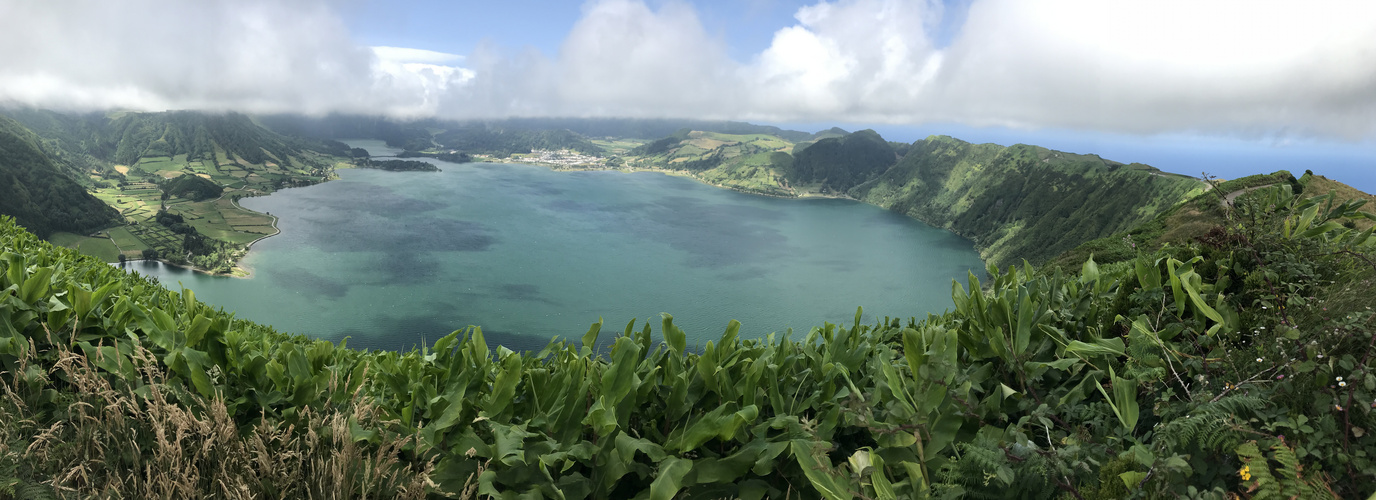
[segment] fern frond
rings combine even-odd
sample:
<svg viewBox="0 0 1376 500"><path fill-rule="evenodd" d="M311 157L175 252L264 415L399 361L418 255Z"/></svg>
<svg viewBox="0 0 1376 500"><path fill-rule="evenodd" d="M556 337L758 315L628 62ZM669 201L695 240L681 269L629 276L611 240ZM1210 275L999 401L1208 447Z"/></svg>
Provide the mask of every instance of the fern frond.
<svg viewBox="0 0 1376 500"><path fill-rule="evenodd" d="M1244 427L1245 418L1266 406L1268 402L1261 398L1243 395L1233 395L1211 403L1200 404L1189 410L1187 415L1172 419L1165 423L1157 432L1158 439L1169 447L1185 447L1193 445L1203 450L1218 453L1227 453L1236 449L1243 440L1249 436Z"/></svg>
<svg viewBox="0 0 1376 500"><path fill-rule="evenodd" d="M1282 442L1278 442L1271 447L1269 456L1261 451L1256 441L1249 441L1238 446L1236 450L1237 455L1244 465L1239 471L1243 486L1248 487L1247 492L1254 492L1251 500L1286 499L1300 498L1307 499L1337 499L1336 495L1328 487L1323 477L1319 476L1308 478L1304 477L1303 468L1293 450ZM1273 462L1278 468L1273 469Z"/></svg>

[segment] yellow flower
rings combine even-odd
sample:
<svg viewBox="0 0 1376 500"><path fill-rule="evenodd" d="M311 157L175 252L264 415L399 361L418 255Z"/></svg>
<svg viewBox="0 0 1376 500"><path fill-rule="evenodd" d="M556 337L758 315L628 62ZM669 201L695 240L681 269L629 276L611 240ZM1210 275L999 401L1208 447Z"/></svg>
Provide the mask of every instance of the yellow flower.
<svg viewBox="0 0 1376 500"><path fill-rule="evenodd" d="M1243 481L1250 480L1251 476L1249 466L1245 466L1237 472Z"/></svg>

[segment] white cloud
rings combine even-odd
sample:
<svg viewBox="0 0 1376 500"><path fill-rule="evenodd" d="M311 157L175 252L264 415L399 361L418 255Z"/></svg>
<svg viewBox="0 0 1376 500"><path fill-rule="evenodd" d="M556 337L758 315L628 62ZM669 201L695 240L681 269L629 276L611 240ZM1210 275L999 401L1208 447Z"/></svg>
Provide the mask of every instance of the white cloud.
<svg viewBox="0 0 1376 500"><path fill-rule="evenodd" d="M473 76L467 69L443 65L462 58L434 51L382 47L371 49L357 45L330 5L320 1L219 0L190 2L135 0L124 2L29 2L0 0L0 100L60 109L194 109L321 113L333 111L406 115L433 115L443 92Z"/></svg>
<svg viewBox="0 0 1376 500"><path fill-rule="evenodd" d="M1376 3L1346 1L1282 2L1278 1L1214 2L1168 1L1103 3L1083 0L1051 0L1034 3L1009 0L985 0L973 4L964 31L946 52L949 65L941 70L941 91L935 100L940 117L969 122L1102 129L1136 132L1187 130L1340 135L1351 138L1372 137L1376 121Z"/></svg>
<svg viewBox="0 0 1376 500"><path fill-rule="evenodd" d="M413 63L436 64L462 61L464 57L460 55L422 49L384 46L374 46L370 48L379 59L404 63Z"/></svg>
<svg viewBox="0 0 1376 500"><path fill-rule="evenodd" d="M894 103L919 103L940 64L940 54L933 49L929 32L940 18L940 2L934 1L849 0L835 3L821 3L800 9L796 16L800 24L777 31L772 43L746 70L747 80L760 106L752 111L765 118L814 120L841 117L857 120L885 119Z"/></svg>
<svg viewBox="0 0 1376 500"><path fill-rule="evenodd" d="M827 0L798 10L794 26L775 27L772 45L747 60L732 60L725 41L703 26L690 3L590 0L556 55L484 44L468 55L400 47L365 47L355 42L331 5L322 0L172 2L152 0L71 3L0 1L0 99L61 108L238 109L247 111L366 112L405 116L473 117L550 115L569 116L656 116L871 123L948 122L1033 128L1050 127L1138 133L1181 132L1240 135L1376 138L1376 3L1356 0L1281 1L1277 0L973 0L951 45L937 48L933 34L942 31L943 3L937 0Z"/></svg>

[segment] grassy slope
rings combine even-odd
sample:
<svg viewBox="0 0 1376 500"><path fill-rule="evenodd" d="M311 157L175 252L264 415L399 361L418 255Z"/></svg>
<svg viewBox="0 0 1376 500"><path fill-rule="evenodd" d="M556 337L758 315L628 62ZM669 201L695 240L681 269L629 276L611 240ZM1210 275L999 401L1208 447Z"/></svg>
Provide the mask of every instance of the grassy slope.
<svg viewBox="0 0 1376 500"><path fill-rule="evenodd" d="M986 261L1001 267L1025 259L1038 264L1083 242L1132 228L1205 187L1199 181L1165 174L1145 165L1110 162L1093 155L1075 155L1027 145L1004 147L992 144L975 145L940 135L916 142L898 164L876 178L849 190L853 197L948 229L974 241Z"/></svg>
<svg viewBox="0 0 1376 500"><path fill-rule="evenodd" d="M1153 249L1166 245L1182 246L1196 243L1210 232L1225 223L1228 208L1225 204L1222 195L1235 195L1234 204L1240 203L1252 191L1269 186L1288 184L1293 177L1289 171L1279 171L1271 174L1259 174L1226 181L1219 184L1218 188L1196 195L1185 201L1130 229L1083 243L1049 261L1047 265L1070 269L1077 268L1081 262L1093 255L1096 261L1108 263L1133 259L1140 249ZM1376 196L1362 192L1345 184L1316 175L1307 175L1295 181L1304 184L1304 195L1311 196L1333 193L1338 201L1351 200L1365 201L1367 211L1376 206ZM1369 220L1358 220L1353 224L1359 229L1367 229L1376 224Z"/></svg>

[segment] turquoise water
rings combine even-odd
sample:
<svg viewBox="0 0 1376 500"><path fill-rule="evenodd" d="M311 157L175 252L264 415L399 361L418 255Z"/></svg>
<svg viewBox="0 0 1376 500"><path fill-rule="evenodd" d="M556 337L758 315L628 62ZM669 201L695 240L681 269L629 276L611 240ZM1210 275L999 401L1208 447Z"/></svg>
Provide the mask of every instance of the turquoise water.
<svg viewBox="0 0 1376 500"><path fill-rule="evenodd" d="M857 306L864 306L866 323L885 316L908 318L950 308L951 280L984 268L971 244L962 238L878 208L853 201L825 199L793 200L751 196L657 173L556 172L544 167L510 164L453 164L431 160L442 172L341 171L339 180L241 201L244 206L278 216L282 234L259 242L242 263L254 272L249 279L206 276L154 263L131 263L130 268L156 277L171 288L190 287L202 300L279 330L335 340L349 335L351 347L408 348L471 324L482 326L488 340L515 349L540 349L554 335L577 339L600 317L605 319L604 341L634 318L659 324L661 312L671 313L695 345L719 337L731 318L742 322L742 336L760 337L792 328L797 336L824 322L851 323ZM347 141L377 154L387 152L374 141Z"/></svg>

